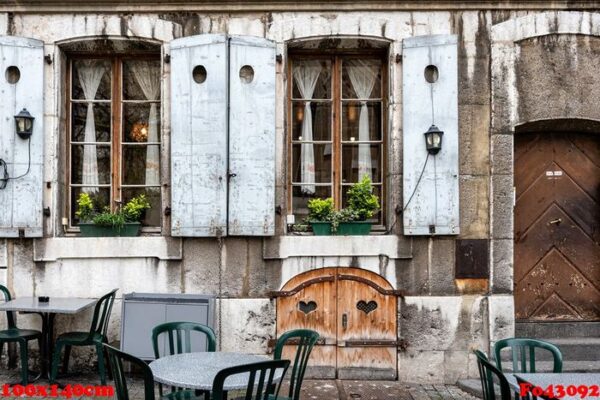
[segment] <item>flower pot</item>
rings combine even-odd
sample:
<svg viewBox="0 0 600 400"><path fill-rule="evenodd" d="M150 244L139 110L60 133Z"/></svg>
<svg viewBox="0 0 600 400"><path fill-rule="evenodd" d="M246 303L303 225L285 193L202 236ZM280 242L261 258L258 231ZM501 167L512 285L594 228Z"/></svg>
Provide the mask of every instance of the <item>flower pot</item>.
<svg viewBox="0 0 600 400"><path fill-rule="evenodd" d="M91 223L82 223L78 224L82 236L87 237L110 237L125 236L129 237L138 236L140 229L141 225L138 221L134 223L126 223L123 227L119 228L111 226L106 226L98 225Z"/></svg>
<svg viewBox="0 0 600 400"><path fill-rule="evenodd" d="M331 235L332 233L332 223L330 222L310 222L314 235L322 236L323 235Z"/></svg>
<svg viewBox="0 0 600 400"><path fill-rule="evenodd" d="M365 221L356 221L352 222L340 222L337 229L337 235L367 235L371 232L372 223Z"/></svg>

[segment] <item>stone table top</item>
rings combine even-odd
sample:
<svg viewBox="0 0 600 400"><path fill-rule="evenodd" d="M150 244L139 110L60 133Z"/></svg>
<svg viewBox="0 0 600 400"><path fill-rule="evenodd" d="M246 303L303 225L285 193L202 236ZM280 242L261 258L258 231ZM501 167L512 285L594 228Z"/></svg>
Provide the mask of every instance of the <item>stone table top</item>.
<svg viewBox="0 0 600 400"><path fill-rule="evenodd" d="M50 297L49 302L39 302L37 297L22 297L6 302L0 302L0 311L19 311L39 313L54 313L75 314L93 305L97 302L97 299L87 298L72 298Z"/></svg>
<svg viewBox="0 0 600 400"><path fill-rule="evenodd" d="M246 364L271 360L268 356L238 353L222 352L196 352L165 356L153 361L149 365L153 373L155 381L164 384L191 389L211 390L214 378L219 371L226 368ZM227 378L224 384L224 390L228 391L247 388L248 373L234 375ZM279 382L283 371L279 369L274 375L274 380Z"/></svg>
<svg viewBox="0 0 600 400"><path fill-rule="evenodd" d="M553 387L554 395L558 398L565 400L577 399L579 400L583 397L579 392L572 396L567 393L561 396L562 393L558 392L557 386L561 385L566 392L569 386L573 385L577 388L580 386L586 386L588 391L587 396L591 395L591 385L600 385L600 373L515 373L514 375L524 381L531 383L532 385L541 387L545 391L551 384Z"/></svg>

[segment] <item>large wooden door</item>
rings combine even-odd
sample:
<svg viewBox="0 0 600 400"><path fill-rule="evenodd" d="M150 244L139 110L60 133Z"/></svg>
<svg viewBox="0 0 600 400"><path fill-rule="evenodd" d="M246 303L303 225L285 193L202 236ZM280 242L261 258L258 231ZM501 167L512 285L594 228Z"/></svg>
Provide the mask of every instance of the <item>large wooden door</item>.
<svg viewBox="0 0 600 400"><path fill-rule="evenodd" d="M324 378L356 379L364 378L383 379L395 379L397 369L397 293L385 279L371 272L355 268L325 268L301 274L290 280L277 295L277 335L292 329L307 328L319 332L321 339L315 347L311 356L307 376L316 376ZM291 346L283 352L292 354L295 349Z"/></svg>
<svg viewBox="0 0 600 400"><path fill-rule="evenodd" d="M514 273L516 318L521 320L550 321L600 321L600 135L565 133L540 133L536 134L516 134L515 139L515 181L516 191L515 222Z"/></svg>

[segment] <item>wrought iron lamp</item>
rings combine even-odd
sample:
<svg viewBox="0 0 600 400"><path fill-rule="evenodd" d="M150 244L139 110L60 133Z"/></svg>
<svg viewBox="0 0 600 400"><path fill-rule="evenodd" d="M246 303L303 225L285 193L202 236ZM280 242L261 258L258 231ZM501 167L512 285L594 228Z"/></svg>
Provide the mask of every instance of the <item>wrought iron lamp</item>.
<svg viewBox="0 0 600 400"><path fill-rule="evenodd" d="M23 139L28 139L31 137L33 130L33 123L35 118L28 112L26 108L23 108L20 113L14 116L16 127L16 131L17 135Z"/></svg>
<svg viewBox="0 0 600 400"><path fill-rule="evenodd" d="M435 155L441 150L442 144L442 139L444 132L439 129L436 125L431 125L428 130L424 134L426 142L426 148L429 154Z"/></svg>

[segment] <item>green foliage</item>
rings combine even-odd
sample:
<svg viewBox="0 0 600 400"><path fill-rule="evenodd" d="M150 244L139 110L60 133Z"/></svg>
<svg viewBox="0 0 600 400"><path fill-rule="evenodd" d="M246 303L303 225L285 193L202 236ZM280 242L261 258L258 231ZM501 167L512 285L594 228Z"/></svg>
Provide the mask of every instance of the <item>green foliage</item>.
<svg viewBox="0 0 600 400"><path fill-rule="evenodd" d="M140 194L140 195L132 198L126 205L122 207L121 212L126 222L135 222L140 220L143 212L147 209L152 208L149 202L144 194Z"/></svg>
<svg viewBox="0 0 600 400"><path fill-rule="evenodd" d="M354 210L350 208L344 208L337 211L333 212L332 217L332 231L336 233L339 223L346 222L350 222L359 220L359 214Z"/></svg>
<svg viewBox="0 0 600 400"><path fill-rule="evenodd" d="M111 226L120 230L126 222L139 222L145 210L151 208L151 206L145 195L141 194L133 198L122 207L119 207L115 212L111 211L109 207L104 207L101 212L97 212L93 201L90 195L82 192L77 199L78 208L75 214L79 218L81 222L90 222L100 226Z"/></svg>
<svg viewBox="0 0 600 400"><path fill-rule="evenodd" d="M327 222L331 221L334 205L333 198L322 199L318 198L315 198L308 201L309 216L308 217L309 221L322 222Z"/></svg>
<svg viewBox="0 0 600 400"><path fill-rule="evenodd" d="M78 206L77 210L75 214L82 222L86 222L90 221L93 217L94 211L94 207L93 202L91 198L88 193L82 192L79 196L77 200L77 204Z"/></svg>
<svg viewBox="0 0 600 400"><path fill-rule="evenodd" d="M360 182L354 184L348 191L348 208L354 211L358 217L356 220L361 221L371 218L380 207L378 196L374 195L372 192L371 180L368 176L364 176Z"/></svg>

